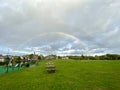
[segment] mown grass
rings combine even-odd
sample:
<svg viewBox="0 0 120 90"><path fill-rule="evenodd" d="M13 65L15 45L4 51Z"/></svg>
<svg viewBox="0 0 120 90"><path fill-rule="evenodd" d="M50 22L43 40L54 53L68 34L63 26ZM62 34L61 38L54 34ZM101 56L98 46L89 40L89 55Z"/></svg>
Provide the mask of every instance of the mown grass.
<svg viewBox="0 0 120 90"><path fill-rule="evenodd" d="M41 61L38 65L38 66L28 68L12 72L0 76L0 90L120 90L120 61L89 61L85 60L81 61L67 60L68 61L58 60L53 60L54 64L55 63L57 70L57 72L53 74L47 74L45 66L47 61Z"/></svg>

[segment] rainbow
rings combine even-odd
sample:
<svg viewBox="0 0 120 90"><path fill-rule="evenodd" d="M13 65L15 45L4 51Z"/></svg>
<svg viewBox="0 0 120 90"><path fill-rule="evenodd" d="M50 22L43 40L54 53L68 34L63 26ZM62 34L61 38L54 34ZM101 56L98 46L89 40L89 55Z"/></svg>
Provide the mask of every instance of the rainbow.
<svg viewBox="0 0 120 90"><path fill-rule="evenodd" d="M64 37L67 37L73 40L81 45L85 47L87 46L87 44L78 38L73 35L67 33L61 32L52 32L48 33L43 33L39 35L37 35L37 36L30 39L21 44L18 48L18 49L24 47L26 45L28 45L26 44L37 38L42 36L46 36L51 34L55 35L54 34L60 35Z"/></svg>

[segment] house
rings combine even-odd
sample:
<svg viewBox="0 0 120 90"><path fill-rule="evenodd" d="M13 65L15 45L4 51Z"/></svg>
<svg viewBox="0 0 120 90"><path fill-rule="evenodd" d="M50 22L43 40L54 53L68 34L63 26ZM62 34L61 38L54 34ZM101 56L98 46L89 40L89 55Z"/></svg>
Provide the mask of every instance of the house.
<svg viewBox="0 0 120 90"><path fill-rule="evenodd" d="M0 56L0 62L4 62L5 60L3 56Z"/></svg>
<svg viewBox="0 0 120 90"><path fill-rule="evenodd" d="M34 54L32 60L33 60L37 61L38 59L38 55Z"/></svg>
<svg viewBox="0 0 120 90"><path fill-rule="evenodd" d="M64 56L60 59L64 60L68 60L70 58L66 56Z"/></svg>
<svg viewBox="0 0 120 90"><path fill-rule="evenodd" d="M5 59L3 55L1 53L0 55L0 62L5 62Z"/></svg>
<svg viewBox="0 0 120 90"><path fill-rule="evenodd" d="M58 59L59 58L55 55L49 55L45 57L45 61L46 60Z"/></svg>

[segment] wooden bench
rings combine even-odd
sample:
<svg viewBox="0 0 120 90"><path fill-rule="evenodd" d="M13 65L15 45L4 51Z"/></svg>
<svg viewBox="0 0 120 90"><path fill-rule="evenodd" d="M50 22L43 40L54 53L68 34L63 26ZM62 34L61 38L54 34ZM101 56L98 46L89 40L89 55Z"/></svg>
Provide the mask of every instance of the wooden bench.
<svg viewBox="0 0 120 90"><path fill-rule="evenodd" d="M56 66L53 64L55 63L49 62L47 63L46 64L46 69L48 73L55 73L56 71Z"/></svg>

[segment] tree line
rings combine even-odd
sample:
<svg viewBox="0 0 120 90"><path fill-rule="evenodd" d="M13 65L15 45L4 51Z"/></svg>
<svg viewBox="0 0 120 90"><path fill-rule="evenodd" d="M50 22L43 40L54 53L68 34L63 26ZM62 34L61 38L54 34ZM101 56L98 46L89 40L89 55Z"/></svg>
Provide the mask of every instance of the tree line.
<svg viewBox="0 0 120 90"><path fill-rule="evenodd" d="M120 55L116 54L108 54L99 56L98 55L92 56L85 56L83 55L79 56L69 56L68 55L69 59L80 60L120 60Z"/></svg>

